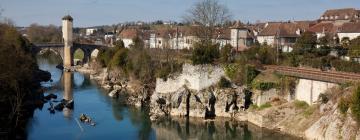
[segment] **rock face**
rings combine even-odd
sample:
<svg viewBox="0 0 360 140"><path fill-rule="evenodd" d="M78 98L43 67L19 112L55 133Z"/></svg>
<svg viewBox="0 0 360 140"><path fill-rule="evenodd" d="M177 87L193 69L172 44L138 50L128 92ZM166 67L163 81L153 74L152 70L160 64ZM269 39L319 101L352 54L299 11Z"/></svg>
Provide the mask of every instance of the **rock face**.
<svg viewBox="0 0 360 140"><path fill-rule="evenodd" d="M222 76L226 76L222 68L217 66L192 66L186 64L183 68L183 72L177 77L165 81L158 78L155 91L151 97L150 104L150 115L153 120L162 116L185 116L207 118L212 118L216 116L231 117L238 112L244 103L243 100L244 94L241 93L243 89L239 87L228 89L218 89L213 87L212 85L217 84Z"/></svg>
<svg viewBox="0 0 360 140"><path fill-rule="evenodd" d="M168 78L165 82L163 79L158 78L156 81L156 85L155 92L164 93L170 93L178 91L181 87L182 88L185 84L189 89L199 91L206 88L210 86L218 83L221 77L225 76L225 73L222 67L218 66L208 65L201 65L193 66L189 64L184 64L183 67L182 72L180 75L170 78L172 77Z"/></svg>
<svg viewBox="0 0 360 140"><path fill-rule="evenodd" d="M322 108L328 108L328 111L324 112L323 113L323 114L318 121L317 121L306 130L305 133L306 138L310 139L325 140L335 140L342 139L347 140L354 139L358 139L356 133L357 134L359 130L355 121L350 115L349 112L346 116L342 114L341 114L337 108L337 104L334 104L331 102L327 104Z"/></svg>

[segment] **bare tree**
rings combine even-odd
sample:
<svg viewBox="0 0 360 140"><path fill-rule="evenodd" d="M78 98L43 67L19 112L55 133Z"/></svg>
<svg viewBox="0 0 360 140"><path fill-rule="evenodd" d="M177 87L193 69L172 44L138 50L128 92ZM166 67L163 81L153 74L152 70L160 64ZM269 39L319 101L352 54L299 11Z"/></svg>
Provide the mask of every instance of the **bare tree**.
<svg viewBox="0 0 360 140"><path fill-rule="evenodd" d="M193 29L193 30L198 37L200 37L201 42L202 41L207 41L211 40L212 36L212 34L213 36L215 31L215 27L220 26L224 25L223 24L231 19L231 15L230 12L226 6L219 3L218 0L202 0L194 5L187 13L184 17L185 22L197 25Z"/></svg>

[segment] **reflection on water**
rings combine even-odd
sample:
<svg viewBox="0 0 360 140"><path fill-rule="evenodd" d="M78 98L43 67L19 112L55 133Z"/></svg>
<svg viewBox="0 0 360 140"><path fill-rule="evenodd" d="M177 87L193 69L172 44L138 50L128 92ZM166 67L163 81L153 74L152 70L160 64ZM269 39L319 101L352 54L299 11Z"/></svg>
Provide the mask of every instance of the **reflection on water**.
<svg viewBox="0 0 360 140"><path fill-rule="evenodd" d="M191 118L190 121L185 119L179 119L165 120L154 122L150 121L147 111L131 107L124 105L124 100L115 100L107 96L106 92L99 88L94 82L90 80L89 76L79 73L62 72L61 70L55 68L57 64L56 62L50 62L48 58L37 57L40 68L51 71L53 82L43 83L43 85L54 85L58 88L53 88L45 94L52 93L57 95L58 99L51 101L55 104L62 99L69 100L74 100L74 105L73 109L65 109L51 114L48 110L44 109L35 111L34 117L28 126L29 139L39 140L44 139L60 140L69 139L130 139L172 139L235 139L291 139L291 137L260 129L257 127L237 122L228 121L204 122L206 121ZM80 123L80 126L76 121L83 112L91 117L97 124L95 127ZM50 101L43 106L46 108L50 108Z"/></svg>
<svg viewBox="0 0 360 140"><path fill-rule="evenodd" d="M193 118L188 119L184 118L174 118L171 120L166 120L158 122L154 122L152 125L156 132L157 139L163 140L172 139L189 139L212 140L276 140L280 139L285 140L291 140L298 139L293 137L279 133L260 128L253 125L241 122L233 121L229 120L225 118L218 119L215 121L204 121L203 119Z"/></svg>
<svg viewBox="0 0 360 140"><path fill-rule="evenodd" d="M71 72L64 72L63 75L63 82L64 88L63 99L67 102L72 102L73 100L73 88L72 84L73 78L73 73ZM63 113L65 117L70 118L72 117L73 108L66 107L63 109Z"/></svg>

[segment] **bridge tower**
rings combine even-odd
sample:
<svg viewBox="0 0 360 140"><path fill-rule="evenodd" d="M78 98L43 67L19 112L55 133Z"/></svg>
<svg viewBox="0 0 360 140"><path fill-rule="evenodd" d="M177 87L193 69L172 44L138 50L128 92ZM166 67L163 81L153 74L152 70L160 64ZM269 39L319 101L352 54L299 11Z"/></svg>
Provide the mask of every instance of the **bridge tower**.
<svg viewBox="0 0 360 140"><path fill-rule="evenodd" d="M65 69L69 69L72 65L72 61L71 48L73 45L73 18L69 15L67 15L62 18L62 29L64 45L64 55L63 64Z"/></svg>

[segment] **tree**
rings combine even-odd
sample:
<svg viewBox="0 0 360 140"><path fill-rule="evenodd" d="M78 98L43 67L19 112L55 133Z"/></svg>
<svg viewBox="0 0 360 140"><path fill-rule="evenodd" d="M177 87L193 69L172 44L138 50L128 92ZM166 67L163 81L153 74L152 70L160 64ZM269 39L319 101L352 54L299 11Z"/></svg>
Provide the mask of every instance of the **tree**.
<svg viewBox="0 0 360 140"><path fill-rule="evenodd" d="M341 41L342 46L345 48L347 48L349 46L350 42L350 38L348 37L343 37Z"/></svg>
<svg viewBox="0 0 360 140"><path fill-rule="evenodd" d="M324 36L319 39L319 43L320 47L316 50L318 56L324 56L328 55L331 51L330 49L331 49L329 46L331 42L331 37L328 35L326 35Z"/></svg>
<svg viewBox="0 0 360 140"><path fill-rule="evenodd" d="M312 53L316 47L317 42L317 38L315 34L311 32L304 32L301 36L296 42L295 44L294 53L301 54L308 53Z"/></svg>
<svg viewBox="0 0 360 140"><path fill-rule="evenodd" d="M222 49L221 47L220 54L220 58L221 62L226 63L230 63L234 61L233 55L232 46L230 44L226 44Z"/></svg>
<svg viewBox="0 0 360 140"><path fill-rule="evenodd" d="M27 28L27 32L28 38L32 43L57 43L62 42L62 33L59 27L55 26L56 25L41 26L37 24L31 24L30 27Z"/></svg>
<svg viewBox="0 0 360 140"><path fill-rule="evenodd" d="M222 26L225 22L230 20L231 19L231 15L227 7L219 3L218 0L202 0L194 5L194 7L190 9L186 15L184 16L184 20L189 23L194 23L200 25L194 30L196 35L202 40L208 41L212 39L211 38L214 32L216 26Z"/></svg>
<svg viewBox="0 0 360 140"><path fill-rule="evenodd" d="M360 122L360 86L358 86L354 92L352 96L352 100L351 107L352 114L356 121Z"/></svg>
<svg viewBox="0 0 360 140"><path fill-rule="evenodd" d="M32 54L30 49L31 45L21 34L17 32L16 28L12 25L0 23L0 98L0 103L1 107L0 122L1 123L0 130L6 130L6 133L2 137L6 139L22 139L26 138L23 134L27 121L32 113L35 109L35 104L29 105L29 103L33 103L43 93L40 93L41 89L40 84L41 81L48 81L51 77L50 73L39 70L35 58Z"/></svg>
<svg viewBox="0 0 360 140"><path fill-rule="evenodd" d="M116 49L117 50L123 48L125 48L124 42L120 39L120 40L115 41L113 44Z"/></svg>
<svg viewBox="0 0 360 140"><path fill-rule="evenodd" d="M349 48L348 56L349 55L351 57L359 57L360 55L360 37L358 37L350 41Z"/></svg>
<svg viewBox="0 0 360 140"><path fill-rule="evenodd" d="M206 42L204 43L196 43L194 46L193 53L192 51L192 56L191 58L194 65L201 64L208 64L212 63L217 59L219 58L219 45L217 44L211 44L210 42Z"/></svg>
<svg viewBox="0 0 360 140"><path fill-rule="evenodd" d="M143 40L139 37L135 37L134 39L133 37L133 44L131 44L130 48L132 49L139 50L143 50L144 48L144 44Z"/></svg>

